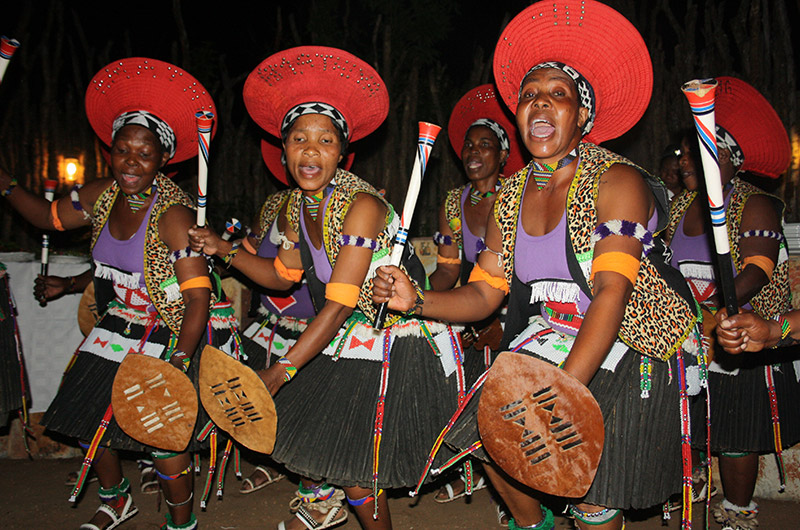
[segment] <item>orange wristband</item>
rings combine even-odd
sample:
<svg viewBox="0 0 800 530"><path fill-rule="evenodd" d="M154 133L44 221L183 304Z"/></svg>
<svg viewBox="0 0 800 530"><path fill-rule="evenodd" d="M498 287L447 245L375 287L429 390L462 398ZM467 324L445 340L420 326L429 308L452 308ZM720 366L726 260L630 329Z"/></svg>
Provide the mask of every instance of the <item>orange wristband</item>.
<svg viewBox="0 0 800 530"><path fill-rule="evenodd" d="M761 269L765 273L767 277L771 280L775 266L775 264L770 258L763 256L757 255L745 257L743 261L744 266L743 268L750 264L754 265Z"/></svg>
<svg viewBox="0 0 800 530"><path fill-rule="evenodd" d="M477 262L473 268L467 283L482 281L486 283L491 287L495 289L500 290L505 294L509 294L509 288L508 284L504 278L494 277L480 267L480 266Z"/></svg>
<svg viewBox="0 0 800 530"><path fill-rule="evenodd" d="M457 258L450 258L443 256L437 254L437 263L460 265L462 260Z"/></svg>
<svg viewBox="0 0 800 530"><path fill-rule="evenodd" d="M58 200L51 201L50 209L52 220L54 227L57 231L66 231L62 224L58 215L57 206Z"/></svg>
<svg viewBox="0 0 800 530"><path fill-rule="evenodd" d="M360 287L355 285L336 282L326 284L325 298L328 300L339 303L347 307L355 308L359 299Z"/></svg>
<svg viewBox="0 0 800 530"><path fill-rule="evenodd" d="M189 289L198 288L206 288L210 290L212 289L211 279L207 276L196 276L198 277L191 278L179 284L179 288L181 292L185 291Z"/></svg>
<svg viewBox="0 0 800 530"><path fill-rule="evenodd" d="M612 251L597 256L593 259L592 268L590 279L592 282L596 273L606 271L619 273L628 279L634 286L637 279L640 266L640 260L626 253L617 251Z"/></svg>
<svg viewBox="0 0 800 530"><path fill-rule="evenodd" d="M287 280L298 284L301 280L304 272L302 269L290 269L285 266L281 261L279 257L276 257L274 261L274 266L277 273L280 277Z"/></svg>
<svg viewBox="0 0 800 530"><path fill-rule="evenodd" d="M250 253L256 255L257 251L249 241L249 237L245 237L242 241L242 246Z"/></svg>

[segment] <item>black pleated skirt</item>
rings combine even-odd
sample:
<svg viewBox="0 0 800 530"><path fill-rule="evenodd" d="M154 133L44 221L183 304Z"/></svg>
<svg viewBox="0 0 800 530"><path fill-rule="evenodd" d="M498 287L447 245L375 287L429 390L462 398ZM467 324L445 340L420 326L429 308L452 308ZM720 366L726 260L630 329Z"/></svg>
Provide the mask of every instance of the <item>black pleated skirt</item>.
<svg viewBox="0 0 800 530"><path fill-rule="evenodd" d="M27 389L27 376L24 370L24 364L20 362L21 354L17 348L15 328L15 317L12 313L11 295L8 276L0 263L0 427L5 426L9 420L9 416L22 408L23 400L23 383Z"/></svg>
<svg viewBox="0 0 800 530"><path fill-rule="evenodd" d="M618 363L614 372L600 368L588 387L602 409L605 428L605 444L596 476L590 489L582 501L601 506L622 509L641 509L660 504L671 495L680 491L682 475L679 384L676 361L674 357L667 362L651 361L651 388L648 398L641 398L640 362L642 355L630 349ZM477 417L480 394L479 389L445 438L445 443L458 451L466 449L479 439ZM472 454L485 461L491 460L481 447Z"/></svg>
<svg viewBox="0 0 800 530"><path fill-rule="evenodd" d="M301 369L292 381L282 387L274 398L279 421L273 459L299 475L343 487L372 487L375 476L375 450L376 416L383 377L387 375L383 420L377 457L377 483L379 488L414 487L422 474L429 452L444 425L457 408L459 381L457 370L446 376L442 361L434 351L416 323L407 323L401 332L399 324L391 328L387 374L381 361L342 357L337 360L322 352ZM453 350L442 345L439 353L453 358ZM382 333L375 338L382 346L385 337Z"/></svg>
<svg viewBox="0 0 800 530"><path fill-rule="evenodd" d="M739 369L735 376L710 370L709 377L709 387L711 416L711 452L775 452L775 444L769 391L767 383L767 370L771 370L779 416L782 447L787 448L800 441L800 385L797 372L793 363L800 358L800 349L794 347L735 356L727 355L717 347L717 359L726 370ZM705 449L706 432L704 418L707 404L701 394L692 404L693 442L696 448Z"/></svg>
<svg viewBox="0 0 800 530"><path fill-rule="evenodd" d="M93 341L118 338L139 341L144 336L146 329L144 325L134 323L114 314L106 313L82 344L73 365L63 378L61 386L40 422L51 431L86 442L92 440L110 403L113 382L120 363L93 353ZM239 339L233 340L233 334L237 332L235 327L219 329L207 325L207 330L190 365L187 374L196 387L199 372L200 358L204 345L211 344L226 351L232 351ZM135 440L123 432L112 417L100 444L114 449L147 452L157 450ZM195 451L207 446L208 441L199 442L196 437L209 421L209 417L200 405L193 436L186 451ZM172 332L163 322L148 336L148 342L165 346L169 343Z"/></svg>

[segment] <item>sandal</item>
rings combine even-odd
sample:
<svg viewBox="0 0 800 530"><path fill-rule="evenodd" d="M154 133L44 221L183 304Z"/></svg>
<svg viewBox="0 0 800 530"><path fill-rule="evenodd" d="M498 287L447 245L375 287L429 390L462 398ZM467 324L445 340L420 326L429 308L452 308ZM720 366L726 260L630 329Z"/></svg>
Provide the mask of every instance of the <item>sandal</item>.
<svg viewBox="0 0 800 530"><path fill-rule="evenodd" d="M434 501L441 504L448 503L467 495L466 482L462 474L459 477L464 484L464 488L460 493L456 494L452 485L452 483L448 482L442 487L434 498ZM474 492L488 487L484 476L480 476L479 480L473 485L472 492ZM443 492L448 496L445 497L439 497Z"/></svg>
<svg viewBox="0 0 800 530"><path fill-rule="evenodd" d="M294 514L305 504L313 503L330 500L339 502L344 501L345 497L344 491L326 483L306 489L300 481L295 496L289 501L289 511Z"/></svg>
<svg viewBox="0 0 800 530"><path fill-rule="evenodd" d="M330 499L329 500L310 503L300 507L295 515L304 525L308 530L321 530L333 527L345 522L349 516L341 501ZM311 512L313 510L325 515L324 521L318 522ZM286 523L282 521L278 524L278 530L286 530Z"/></svg>
<svg viewBox="0 0 800 530"><path fill-rule="evenodd" d="M111 519L111 524L102 528L92 523L85 523L80 526L80 530L111 530L115 528L138 513L138 509L133 503L132 495L127 495L125 503L122 508L120 514L110 505L103 503L97 509L96 513L103 513Z"/></svg>
<svg viewBox="0 0 800 530"><path fill-rule="evenodd" d="M140 489L143 494L154 494L158 493L160 486L158 482L155 468L152 461L144 459L137 460L137 464L140 470Z"/></svg>
<svg viewBox="0 0 800 530"><path fill-rule="evenodd" d="M265 466L257 465L251 475L243 480L242 486L239 490L239 493L244 494L249 494L259 490L271 484L279 481L286 477L286 475L273 471L272 472ZM260 472L265 478L264 482L256 484L255 479L256 474ZM249 489L244 487L249 485Z"/></svg>
<svg viewBox="0 0 800 530"><path fill-rule="evenodd" d="M495 505L496 511L496 515L498 524L502 527L508 527L510 518L504 508L499 504Z"/></svg>

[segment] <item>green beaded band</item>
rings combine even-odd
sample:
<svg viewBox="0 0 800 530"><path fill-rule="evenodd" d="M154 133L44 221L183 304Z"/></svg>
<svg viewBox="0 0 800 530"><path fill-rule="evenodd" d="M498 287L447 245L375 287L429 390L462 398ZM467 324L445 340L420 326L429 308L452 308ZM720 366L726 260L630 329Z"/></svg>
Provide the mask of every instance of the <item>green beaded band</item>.
<svg viewBox="0 0 800 530"><path fill-rule="evenodd" d="M8 187L1 192L2 197L6 197L12 193L13 189L17 186L18 182L17 179L12 179L10 182Z"/></svg>
<svg viewBox="0 0 800 530"><path fill-rule="evenodd" d="M779 315L774 318L778 322L781 329L781 336L779 340L772 349L790 345L795 342L789 337L791 333L791 327L789 322L783 315Z"/></svg>
<svg viewBox="0 0 800 530"><path fill-rule="evenodd" d="M543 515L543 520L534 525L522 527L516 524L515 520L512 518L509 519L508 526L508 530L552 530L555 528L554 521L554 516L551 510L550 510L545 506L541 504L541 508Z"/></svg>

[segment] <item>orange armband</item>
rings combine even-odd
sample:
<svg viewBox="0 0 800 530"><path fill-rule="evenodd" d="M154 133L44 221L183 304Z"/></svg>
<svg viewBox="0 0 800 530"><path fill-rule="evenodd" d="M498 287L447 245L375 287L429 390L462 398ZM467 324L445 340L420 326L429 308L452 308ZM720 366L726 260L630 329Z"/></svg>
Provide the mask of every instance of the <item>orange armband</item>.
<svg viewBox="0 0 800 530"><path fill-rule="evenodd" d="M483 281L493 288L501 291L505 294L509 294L509 288L508 284L504 278L494 277L480 267L480 266L477 262L473 268L468 280L468 283Z"/></svg>
<svg viewBox="0 0 800 530"><path fill-rule="evenodd" d="M66 231L62 224L58 215L57 206L58 200L53 200L50 205L50 209L52 220L54 227L57 231Z"/></svg>
<svg viewBox="0 0 800 530"><path fill-rule="evenodd" d="M628 279L632 285L636 284L638 273L640 266L640 260L627 253L616 251L612 251L597 256L593 259L590 280L593 280L596 273L606 271L619 273Z"/></svg>
<svg viewBox="0 0 800 530"><path fill-rule="evenodd" d="M301 281L304 271L301 269L290 269L285 266L281 261L279 257L275 257L274 264L277 274L282 278L297 284Z"/></svg>
<svg viewBox="0 0 800 530"><path fill-rule="evenodd" d="M750 264L754 265L762 270L766 274L767 278L771 280L775 266L775 263L769 258L764 256L757 255L744 258L743 262L744 266L743 268Z"/></svg>
<svg viewBox="0 0 800 530"><path fill-rule="evenodd" d="M437 263L460 265L462 260L458 258L450 258L437 254Z"/></svg>
<svg viewBox="0 0 800 530"><path fill-rule="evenodd" d="M360 287L355 285L337 282L335 282L326 284L325 299L335 302L351 308L355 308L359 299Z"/></svg>
<svg viewBox="0 0 800 530"><path fill-rule="evenodd" d="M248 237L244 237L242 240L242 246L250 253L254 255L257 255L257 251L254 247L250 242L249 239L249 235Z"/></svg>
<svg viewBox="0 0 800 530"><path fill-rule="evenodd" d="M191 278L179 284L179 288L181 292L183 292L189 289L198 288L206 288L210 290L212 289L211 279L207 276L196 276L198 277Z"/></svg>

